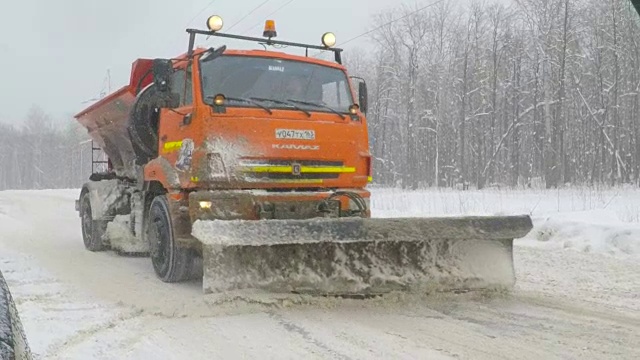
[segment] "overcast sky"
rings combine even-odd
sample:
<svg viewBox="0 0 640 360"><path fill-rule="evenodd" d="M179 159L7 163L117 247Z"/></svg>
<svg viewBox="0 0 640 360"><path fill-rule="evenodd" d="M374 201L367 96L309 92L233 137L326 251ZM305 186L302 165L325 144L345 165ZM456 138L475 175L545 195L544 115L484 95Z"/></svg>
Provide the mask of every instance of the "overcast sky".
<svg viewBox="0 0 640 360"><path fill-rule="evenodd" d="M3 6L0 15L0 63L3 73L0 88L0 122L18 122L23 118L31 105L36 104L55 117L61 118L79 111L88 104L81 103L99 95L108 69L111 73L112 92L127 83L131 64L137 58L171 57L186 51L188 37L184 30L188 27L203 28L207 17L215 12L225 19L225 31L261 37L262 27L268 15L291 0L270 0L235 26L230 28L265 0L170 0L112 0L106 1L84 0L20 0ZM358 35L370 28L373 14L402 5L428 4L436 0L326 0L320 1L294 0L269 18L276 20L279 40L318 43L322 32L335 31L339 43ZM199 43L209 46L221 44L220 40L207 41L203 37ZM362 46L362 42L356 41L345 46L346 50L354 46Z"/></svg>

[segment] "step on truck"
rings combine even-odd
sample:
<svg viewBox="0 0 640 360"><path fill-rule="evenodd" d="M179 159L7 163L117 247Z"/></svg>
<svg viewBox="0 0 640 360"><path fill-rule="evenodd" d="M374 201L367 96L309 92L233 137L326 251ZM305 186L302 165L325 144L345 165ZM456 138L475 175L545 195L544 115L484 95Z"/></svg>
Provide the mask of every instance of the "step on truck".
<svg viewBox="0 0 640 360"><path fill-rule="evenodd" d="M369 184L373 174L367 127L367 86L364 79L348 75L334 33L323 33L320 45L278 41L274 20L266 21L262 38L223 33L221 16L210 16L206 30L186 29L189 36L187 52L172 59L138 59L133 63L129 83L75 115L91 137L108 156L108 170L94 173L82 188L77 203L85 248L93 252L109 250L124 254L146 254L159 280L169 283L201 278L205 294L245 289L330 295L363 295L424 288L469 289L512 286L515 281L512 252L513 239L524 236L532 227L529 216L499 216L379 218L371 215ZM195 46L197 36L253 43L256 49L203 48ZM309 51L329 54L329 61L311 57Z"/></svg>

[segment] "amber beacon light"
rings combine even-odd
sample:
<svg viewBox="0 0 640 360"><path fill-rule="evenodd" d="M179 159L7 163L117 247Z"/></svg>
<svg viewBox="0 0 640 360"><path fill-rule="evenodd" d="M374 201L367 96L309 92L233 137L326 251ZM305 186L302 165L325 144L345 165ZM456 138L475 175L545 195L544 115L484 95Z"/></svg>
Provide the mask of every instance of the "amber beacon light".
<svg viewBox="0 0 640 360"><path fill-rule="evenodd" d="M271 38L277 37L277 33L274 20L266 20L263 35L264 37Z"/></svg>

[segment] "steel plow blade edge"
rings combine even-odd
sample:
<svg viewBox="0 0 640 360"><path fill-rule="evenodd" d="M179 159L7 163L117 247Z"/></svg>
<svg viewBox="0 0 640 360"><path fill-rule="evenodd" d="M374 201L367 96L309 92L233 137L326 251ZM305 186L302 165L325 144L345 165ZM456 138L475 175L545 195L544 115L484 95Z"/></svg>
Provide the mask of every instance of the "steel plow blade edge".
<svg viewBox="0 0 640 360"><path fill-rule="evenodd" d="M514 286L515 278L513 263L513 239L523 237L533 228L529 216L491 217L361 219L357 218L296 220L226 221L198 221L193 224L193 235L202 242L203 256L203 285L205 293L242 289L260 289L276 292L291 292L332 295L378 294L396 290L435 290L501 288Z"/></svg>

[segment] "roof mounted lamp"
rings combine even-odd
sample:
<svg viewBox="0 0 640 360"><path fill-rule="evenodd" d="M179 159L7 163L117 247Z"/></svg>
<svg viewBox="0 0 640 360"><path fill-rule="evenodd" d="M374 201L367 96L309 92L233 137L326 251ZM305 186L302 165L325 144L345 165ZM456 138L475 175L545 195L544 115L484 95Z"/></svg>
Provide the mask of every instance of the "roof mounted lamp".
<svg viewBox="0 0 640 360"><path fill-rule="evenodd" d="M220 16L216 15L212 15L214 16L210 16L207 20L207 25L208 29L212 32L216 32L221 30L223 26L223 20Z"/></svg>
<svg viewBox="0 0 640 360"><path fill-rule="evenodd" d="M277 33L274 20L266 20L264 29L263 36L268 38L270 39L276 37L277 37Z"/></svg>
<svg viewBox="0 0 640 360"><path fill-rule="evenodd" d="M322 43L325 47L329 48L335 46L336 42L336 37L334 33L329 32L322 34Z"/></svg>

